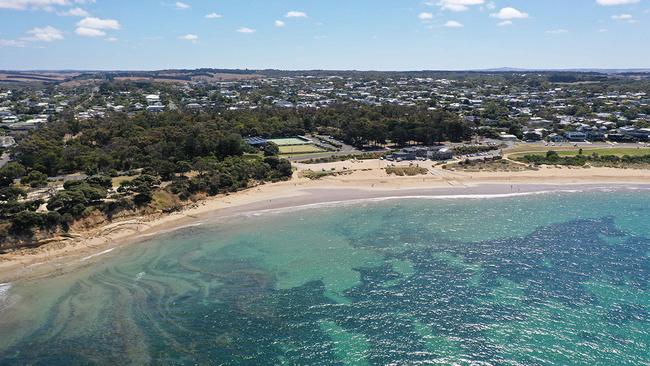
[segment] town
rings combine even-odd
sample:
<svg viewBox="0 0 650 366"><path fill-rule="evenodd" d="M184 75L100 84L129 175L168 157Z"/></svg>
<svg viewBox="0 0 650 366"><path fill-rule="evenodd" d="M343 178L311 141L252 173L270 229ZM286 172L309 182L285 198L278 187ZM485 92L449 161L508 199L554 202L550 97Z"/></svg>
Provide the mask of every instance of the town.
<svg viewBox="0 0 650 366"><path fill-rule="evenodd" d="M194 113L221 111L254 110L267 108L296 109L319 109L345 104L412 107L453 112L473 127L475 136L506 141L545 141L549 143L597 141L626 142L647 142L650 136L650 98L647 92L650 77L646 74L467 73L424 72L413 75L396 73L309 73L270 77L259 73L241 74L202 71L175 79L167 75L135 76L108 73L94 74L79 74L55 83L30 84L6 78L0 86L0 126L5 132L2 141L3 149L13 144L11 137L39 127L66 113L73 113L77 120L100 118L115 112L124 112L130 115L143 112L156 113L171 111Z"/></svg>

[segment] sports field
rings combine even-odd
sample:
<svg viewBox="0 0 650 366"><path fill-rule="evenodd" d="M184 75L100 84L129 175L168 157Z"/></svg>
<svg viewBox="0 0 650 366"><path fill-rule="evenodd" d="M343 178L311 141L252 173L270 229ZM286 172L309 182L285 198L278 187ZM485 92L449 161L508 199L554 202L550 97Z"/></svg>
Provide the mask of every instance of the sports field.
<svg viewBox="0 0 650 366"><path fill-rule="evenodd" d="M312 153L322 152L326 150L324 150L312 144L307 145L291 146L279 146L280 154L285 155Z"/></svg>
<svg viewBox="0 0 650 366"><path fill-rule="evenodd" d="M311 144L311 142L309 141L298 138L280 138L276 139L273 139L267 140L279 146L280 147L285 146L306 145Z"/></svg>

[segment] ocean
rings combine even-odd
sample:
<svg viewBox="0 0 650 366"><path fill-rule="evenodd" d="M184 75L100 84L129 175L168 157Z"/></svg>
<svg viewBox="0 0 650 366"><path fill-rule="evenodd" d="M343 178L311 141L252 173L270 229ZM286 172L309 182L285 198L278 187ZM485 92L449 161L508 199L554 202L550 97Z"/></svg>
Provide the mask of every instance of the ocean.
<svg viewBox="0 0 650 366"><path fill-rule="evenodd" d="M186 228L82 259L74 271L57 272L47 278L0 285L0 365L544 365L650 365L650 192L645 190L600 190L583 192L535 194L509 197L410 198L360 201L236 217Z"/></svg>

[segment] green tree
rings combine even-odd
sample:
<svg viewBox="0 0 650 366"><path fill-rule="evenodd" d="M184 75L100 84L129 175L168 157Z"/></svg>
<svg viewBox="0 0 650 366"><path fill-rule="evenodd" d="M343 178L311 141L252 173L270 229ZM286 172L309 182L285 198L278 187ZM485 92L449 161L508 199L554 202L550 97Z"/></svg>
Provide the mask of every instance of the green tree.
<svg viewBox="0 0 650 366"><path fill-rule="evenodd" d="M124 193L134 194L133 202L138 206L142 206L151 202L154 190L159 186L160 180L154 176L148 175L141 175L130 181L121 182L118 191Z"/></svg>
<svg viewBox="0 0 650 366"><path fill-rule="evenodd" d="M268 142L263 148L264 156L275 156L279 154L280 152L278 145L272 142Z"/></svg>
<svg viewBox="0 0 650 366"><path fill-rule="evenodd" d="M12 184L14 180L23 176L26 172L25 168L21 163L10 162L0 169L0 186L6 187Z"/></svg>
<svg viewBox="0 0 650 366"><path fill-rule="evenodd" d="M47 186L48 180L47 175L37 170L33 170L28 174L21 179L21 183L30 185L33 188L42 187Z"/></svg>

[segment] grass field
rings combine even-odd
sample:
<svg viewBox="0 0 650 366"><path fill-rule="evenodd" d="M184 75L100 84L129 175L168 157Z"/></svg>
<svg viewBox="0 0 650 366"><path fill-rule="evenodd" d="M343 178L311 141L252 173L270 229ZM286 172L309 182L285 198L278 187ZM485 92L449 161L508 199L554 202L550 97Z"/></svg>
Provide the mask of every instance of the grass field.
<svg viewBox="0 0 650 366"><path fill-rule="evenodd" d="M273 139L267 140L281 147L285 146L300 145L308 145L311 143L310 142L297 138L280 138L276 139Z"/></svg>
<svg viewBox="0 0 650 366"><path fill-rule="evenodd" d="M582 148L583 155L591 155L595 153L601 156L612 155L620 157L625 155L632 156L637 156L650 155L650 148ZM579 155L579 148L561 149L557 149L550 147L548 148L540 149L536 149L536 151L531 151L515 153L508 156L509 158L514 159L520 158L526 155L545 155L547 151L553 150L557 152L560 157L567 157Z"/></svg>
<svg viewBox="0 0 650 366"><path fill-rule="evenodd" d="M280 154L283 155L292 155L299 154L314 153L323 152L326 151L312 144L307 145L291 146L279 146Z"/></svg>

